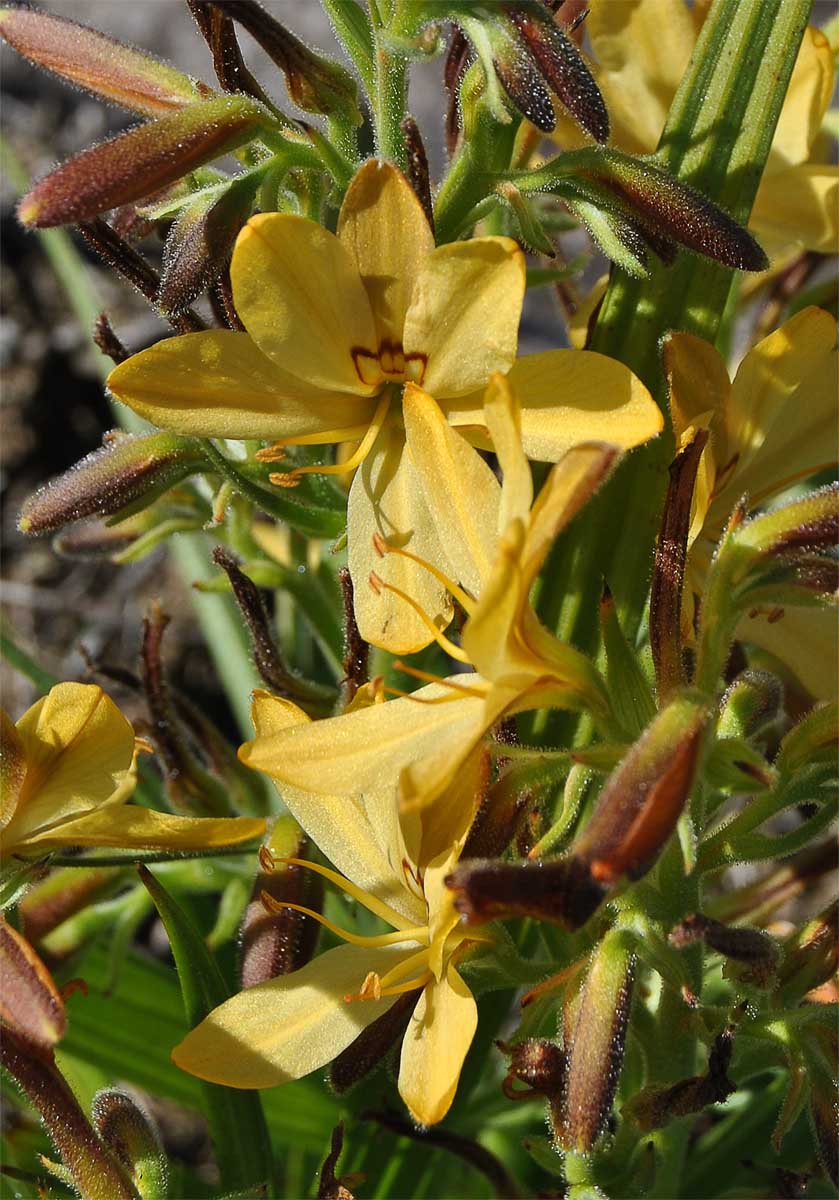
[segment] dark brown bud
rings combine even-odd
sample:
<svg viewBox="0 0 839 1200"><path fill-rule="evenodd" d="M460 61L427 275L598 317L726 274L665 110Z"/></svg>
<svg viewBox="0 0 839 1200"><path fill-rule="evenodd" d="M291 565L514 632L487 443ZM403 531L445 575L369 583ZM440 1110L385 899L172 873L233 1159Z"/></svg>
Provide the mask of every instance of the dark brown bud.
<svg viewBox="0 0 839 1200"><path fill-rule="evenodd" d="M459 93L461 80L467 64L469 46L466 38L458 26L452 25L444 69L444 82L447 98L445 128L447 153L451 156L455 154L460 134Z"/></svg>
<svg viewBox="0 0 839 1200"><path fill-rule="evenodd" d="M668 1088L645 1087L622 1108L622 1115L634 1121L643 1133L666 1127L672 1120L701 1111L711 1104L723 1103L737 1088L727 1075L732 1051L732 1032L729 1028L718 1036L711 1051L708 1070L705 1074L683 1079Z"/></svg>
<svg viewBox="0 0 839 1200"><path fill-rule="evenodd" d="M157 1200L167 1194L168 1180L168 1165L157 1130L151 1118L134 1097L116 1089L105 1089L95 1094L91 1107L92 1123L105 1144L128 1173L142 1200Z"/></svg>
<svg viewBox="0 0 839 1200"><path fill-rule="evenodd" d="M332 1131L330 1151L323 1163L321 1170L317 1195L318 1200L354 1200L353 1196L340 1178L335 1176L335 1169L343 1148L344 1128L343 1122L339 1122Z"/></svg>
<svg viewBox="0 0 839 1200"><path fill-rule="evenodd" d="M120 868L89 868L73 867L52 870L45 879L32 886L18 904L25 937L31 942L38 942L63 922L111 891L121 876Z"/></svg>
<svg viewBox="0 0 839 1200"><path fill-rule="evenodd" d="M507 768L492 786L479 789L482 798L468 834L460 857L462 861L469 859L490 859L502 855L517 838L536 799L537 789L521 778L521 774L514 768ZM488 782L489 762L488 756L485 762Z"/></svg>
<svg viewBox="0 0 839 1200"><path fill-rule="evenodd" d="M434 232L434 220L429 167L425 147L418 124L412 116L408 115L402 120L401 127L404 136L407 155L407 170L409 181L422 207L430 228Z"/></svg>
<svg viewBox="0 0 839 1200"><path fill-rule="evenodd" d="M273 119L264 107L245 96L227 96L193 104L181 111L143 124L85 151L47 174L20 202L17 215L26 226L40 228L85 221L105 211L155 193L200 166L252 140Z"/></svg>
<svg viewBox="0 0 839 1200"><path fill-rule="evenodd" d="M579 1153L588 1153L605 1130L610 1116L622 1064L633 989L634 958L627 949L621 932L611 931L602 940L595 951L582 993L569 1047L567 1081L562 1109L561 1127L555 1131L560 1144Z"/></svg>
<svg viewBox="0 0 839 1200"><path fill-rule="evenodd" d="M592 817L571 847L577 858L589 864L593 878L606 884L612 884L625 875L637 880L649 869L674 830L692 788L700 757L704 728L709 715L705 697L686 691L677 696L656 717L606 782Z"/></svg>
<svg viewBox="0 0 839 1200"><path fill-rule="evenodd" d="M753 928L728 926L702 914L698 913L687 917L671 930L669 941L677 947L682 948L700 940L712 949L740 967L734 971L735 977L741 982L765 991L774 985L779 957L778 945L768 934Z"/></svg>
<svg viewBox="0 0 839 1200"><path fill-rule="evenodd" d="M143 51L127 46L104 34L57 15L23 7L5 7L0 10L0 35L22 55L37 65L75 84L94 95L113 101L125 108L150 116L161 116L188 106L212 94L210 89Z"/></svg>
<svg viewBox="0 0 839 1200"><path fill-rule="evenodd" d="M361 1031L354 1041L334 1059L329 1068L329 1082L335 1092L342 1095L361 1081L386 1058L389 1053L402 1039L417 1003L417 993L409 992L397 998L388 1010Z"/></svg>
<svg viewBox="0 0 839 1200"><path fill-rule="evenodd" d="M498 1043L499 1048L510 1057L508 1072L501 1086L506 1097L512 1100L529 1099L535 1092L550 1098L560 1097L565 1086L567 1062L565 1053L556 1043L540 1038L531 1038L510 1046ZM516 1082L525 1085L524 1089L514 1087Z"/></svg>
<svg viewBox="0 0 839 1200"><path fill-rule="evenodd" d="M609 119L605 104L595 81L577 48L553 20L539 0L516 0L502 4L502 9L507 21L532 58L543 78L575 120L598 142L604 143L609 135Z"/></svg>
<svg viewBox="0 0 839 1200"><path fill-rule="evenodd" d="M39 535L56 531L73 522L92 516L112 516L131 506L147 505L175 484L200 470L204 462L198 442L172 434L134 435L115 433L107 436L103 447L93 452L67 472L41 487L23 506L18 523L20 531L29 535Z"/></svg>
<svg viewBox="0 0 839 1200"><path fill-rule="evenodd" d="M4 920L0 920L0 1018L5 1029L14 1030L31 1045L34 1051L46 1055L63 1036L66 1028L66 1016L63 1000L49 972L30 944Z"/></svg>
<svg viewBox="0 0 839 1200"><path fill-rule="evenodd" d="M501 918L527 916L556 923L570 929L579 928L591 916L605 896L605 889L592 877L587 863L574 856L562 860L509 863L496 860L473 860L462 862L446 880L446 885L455 892L454 904L467 925L475 925Z"/></svg>
<svg viewBox="0 0 839 1200"><path fill-rule="evenodd" d="M212 4L228 15L250 33L283 73L289 95L294 103L305 112L329 115L341 115L355 124L361 124L362 118L358 108L356 83L351 74L338 63L311 50L253 0L211 0Z"/></svg>
<svg viewBox="0 0 839 1200"><path fill-rule="evenodd" d="M520 45L499 33L492 39L493 53L493 66L497 77L514 108L537 128L545 132L550 132L555 128L556 120L552 99L531 57L523 51Z"/></svg>
<svg viewBox="0 0 839 1200"><path fill-rule="evenodd" d="M323 880L316 873L296 865L282 862L282 858L304 858L306 853L306 837L291 817L280 816L275 823L265 853L260 856L264 869L257 874L240 929L240 976L242 989L297 970L310 960L314 951L319 929L317 922L310 917L284 905L290 902L320 913L323 902ZM269 897L274 903L268 908L263 897Z"/></svg>

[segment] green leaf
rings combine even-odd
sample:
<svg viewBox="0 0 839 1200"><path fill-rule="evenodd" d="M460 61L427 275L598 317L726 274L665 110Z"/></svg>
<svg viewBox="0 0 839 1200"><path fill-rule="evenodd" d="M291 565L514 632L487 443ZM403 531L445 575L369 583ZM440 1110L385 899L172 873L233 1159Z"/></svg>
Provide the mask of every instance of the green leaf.
<svg viewBox="0 0 839 1200"><path fill-rule="evenodd" d="M272 1180L273 1166L267 1129L259 1095L254 1092L237 1090L202 1082L205 1113L207 1117L224 1188L228 1190L240 1190ZM156 906L165 927L178 971L184 1007L189 1025L195 1026L214 1008L229 998L229 991L219 969L190 918L148 869L140 866L140 875Z"/></svg>

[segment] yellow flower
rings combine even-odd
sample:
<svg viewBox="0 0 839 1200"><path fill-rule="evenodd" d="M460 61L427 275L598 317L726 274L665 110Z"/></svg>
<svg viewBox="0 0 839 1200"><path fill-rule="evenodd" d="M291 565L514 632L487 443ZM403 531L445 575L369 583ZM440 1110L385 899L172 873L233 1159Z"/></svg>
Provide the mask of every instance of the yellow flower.
<svg viewBox="0 0 839 1200"><path fill-rule="evenodd" d="M806 28L749 223L774 265L803 249L829 253L834 250L839 230L839 167L823 161L819 133L833 90L835 64L828 40L818 28ZM609 109L613 144L630 153L649 154L656 149L673 97L690 60L707 6L694 5L692 9L682 0L600 0L592 5L586 26L596 63L591 67ZM558 126L559 139L564 146L581 144L578 128L562 117Z"/></svg>
<svg viewBox="0 0 839 1200"><path fill-rule="evenodd" d="M697 427L710 429L710 439L701 459L692 509L687 593L700 593L716 544L735 505L745 493L751 506L760 506L796 482L834 466L837 459L837 381L836 322L827 312L810 306L756 345L743 359L732 382L719 352L702 339L682 333L670 334L665 343L664 362L670 390L672 419L678 440ZM737 638L765 649L781 660L816 698L835 698L839 676L835 611L786 608L782 617L760 611L742 620Z"/></svg>
<svg viewBox="0 0 839 1200"><path fill-rule="evenodd" d="M351 460L319 470L343 474L358 466L348 497L348 557L357 597L356 614L362 637L397 653L415 652L431 640L424 622L391 595L376 604L365 585L374 563L373 534L409 548L415 556L448 569L446 529L452 479L428 447L423 416L402 403L406 383L419 385L458 433L457 468L468 480L471 505L480 510L497 504L497 481L470 444L487 445L482 416L482 392L493 372L508 373L522 400L522 439L528 456L554 462L572 445L594 437L628 449L659 433L661 415L644 387L625 366L592 352L552 351L516 360L518 329L525 284L524 255L509 237L484 237L437 247L422 208L404 176L392 164L370 161L357 172L345 197L335 235L299 215L263 214L252 218L237 240L231 271L234 301L247 332L209 331L165 340L117 367L107 381L113 395L156 424L186 434L215 437L269 439L280 445L359 442ZM388 581L411 593L440 628L451 620L452 604L437 581L408 558L391 559L384 569Z"/></svg>
<svg viewBox="0 0 839 1200"><path fill-rule="evenodd" d="M290 903L283 906L307 912L347 943L324 953L299 970L246 989L217 1008L172 1051L175 1063L186 1071L213 1082L241 1088L271 1087L303 1076L329 1063L406 993L415 992L418 999L402 1042L398 1089L414 1120L426 1126L442 1120L452 1103L461 1069L477 1025L476 1002L456 966L470 942L491 940L491 935L474 933L462 927L444 880L457 862L460 846L450 847L420 871L410 850L417 828L402 830L392 792L379 788L358 799L314 795L284 787L283 796L292 814L339 871L296 859L292 861L325 877L391 928L391 932L366 937L338 927L324 917ZM252 712L258 740L310 727L309 718L291 702L257 692Z"/></svg>
<svg viewBox="0 0 839 1200"><path fill-rule="evenodd" d="M381 792L390 804L398 787L404 820L411 813L423 817L412 854L421 867L465 834L474 815L475 785L483 737L503 715L543 707L589 708L602 726L609 723L609 700L601 678L585 655L555 639L538 621L528 599L532 584L558 532L577 512L615 463L617 451L601 444L578 445L554 466L533 507L531 474L521 448L518 410L506 379L497 375L487 393L485 418L505 475L496 519L506 531L493 545L479 513L455 503L448 542L458 578L471 577L475 582L466 590L427 563L424 567L459 601L468 614L459 647L438 632L436 638L452 657L473 665L479 671L434 681L408 696L306 725L262 734L239 750L243 762L272 776L285 796L298 790L312 797L336 797L323 808L328 815L348 798L355 804ZM426 404L436 425L440 455L445 457L445 443L460 441L430 400L416 388L405 404ZM433 628L431 619L411 595L402 592L396 597ZM405 555L403 549L378 543L388 557ZM377 589L395 594L391 586L374 576ZM412 669L402 668L420 678L432 678Z"/></svg>
<svg viewBox="0 0 839 1200"><path fill-rule="evenodd" d="M132 849L202 849L229 845L261 836L266 823L259 818L199 819L175 816L125 804L136 784L135 736L130 723L98 686L62 682L32 706L16 724L0 709L1 736L0 777L3 787L0 823L3 856L39 856L62 847L93 846Z"/></svg>

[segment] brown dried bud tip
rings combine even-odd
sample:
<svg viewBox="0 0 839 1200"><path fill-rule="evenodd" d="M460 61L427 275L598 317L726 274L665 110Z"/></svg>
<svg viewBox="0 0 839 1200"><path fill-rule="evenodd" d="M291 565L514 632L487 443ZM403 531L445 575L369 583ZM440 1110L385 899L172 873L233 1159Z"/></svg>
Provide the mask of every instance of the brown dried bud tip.
<svg viewBox="0 0 839 1200"><path fill-rule="evenodd" d="M561 1109L552 1112L553 1119L561 1118L555 1131L557 1139L564 1148L586 1154L606 1128L611 1112L622 1063L633 988L634 957L626 950L621 933L614 931L606 935L596 950L582 992L568 1050L567 1084Z"/></svg>
<svg viewBox="0 0 839 1200"><path fill-rule="evenodd" d="M319 1200L353 1200L352 1194L335 1174L335 1169L343 1148L344 1127L343 1122L339 1122L332 1131L330 1152L325 1159L321 1169L317 1196Z"/></svg>
<svg viewBox="0 0 839 1200"><path fill-rule="evenodd" d="M123 44L101 33L60 16L22 7L0 8L0 33L14 49L34 63L96 95L115 102L125 108L150 116L158 116L179 110L211 94L211 90L145 52Z"/></svg>
<svg viewBox="0 0 839 1200"><path fill-rule="evenodd" d="M592 877L586 863L574 857L561 860L508 863L495 860L474 860L462 862L446 880L446 885L455 892L454 904L467 925L475 925L506 917L527 916L556 923L570 929L579 928L594 913L606 892Z"/></svg>
<svg viewBox="0 0 839 1200"><path fill-rule="evenodd" d="M85 221L105 211L155 193L204 164L227 153L252 140L264 126L274 124L269 113L261 104L245 96L227 96L197 103L177 112L134 128L84 152L48 173L20 202L17 216L27 226L41 228Z"/></svg>
<svg viewBox="0 0 839 1200"><path fill-rule="evenodd" d="M66 1016L62 998L49 972L28 941L3 920L0 921L0 1019L5 1027L19 1033L36 1053L49 1054L53 1046L63 1037L66 1027Z"/></svg>
<svg viewBox="0 0 839 1200"><path fill-rule="evenodd" d="M549 1098L560 1096L565 1086L566 1072L566 1055L560 1047L547 1039L532 1038L510 1046L497 1042L498 1047L510 1057L508 1073L501 1085L505 1096L511 1100L530 1099L535 1092ZM514 1087L515 1081L525 1085L524 1089Z"/></svg>
<svg viewBox="0 0 839 1200"><path fill-rule="evenodd" d="M661 711L607 780L591 819L571 847L574 854L588 864L595 879L609 885L626 875L633 879L640 878L650 868L673 831L690 793L699 761L703 732L708 716L705 697L685 691Z"/></svg>
<svg viewBox="0 0 839 1200"><path fill-rule="evenodd" d="M108 439L102 448L91 453L69 471L41 487L23 506L18 523L20 531L29 535L40 535L56 531L73 522L92 516L110 516L142 501L144 508L173 485L201 469L204 460L197 442L168 432L144 436L121 434Z"/></svg>
<svg viewBox="0 0 839 1200"><path fill-rule="evenodd" d="M622 1115L633 1120L644 1134L667 1126L672 1120L701 1111L709 1105L724 1102L736 1089L736 1085L728 1078L727 1071L732 1052L732 1029L726 1029L716 1038L709 1057L708 1072L702 1075L686 1078L667 1088L646 1087L622 1108Z"/></svg>
<svg viewBox="0 0 839 1200"><path fill-rule="evenodd" d="M764 990L772 986L779 958L779 951L776 943L768 934L756 929L745 927L730 927L702 914L698 913L687 917L671 930L669 940L675 947L682 948L700 940L717 952L735 963L743 964L746 969L738 972L737 977L743 982Z"/></svg>

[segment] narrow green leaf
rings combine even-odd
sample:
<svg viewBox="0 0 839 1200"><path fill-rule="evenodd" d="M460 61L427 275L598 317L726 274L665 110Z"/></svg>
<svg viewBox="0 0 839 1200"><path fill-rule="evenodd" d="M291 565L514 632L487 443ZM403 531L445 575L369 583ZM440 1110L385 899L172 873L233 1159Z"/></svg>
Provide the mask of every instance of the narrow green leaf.
<svg viewBox="0 0 839 1200"><path fill-rule="evenodd" d="M273 1168L268 1133L258 1093L232 1089L213 1084L202 1083L204 1104L224 1189L239 1190L272 1180ZM229 991L222 975L199 933L186 913L148 869L140 866L140 875L156 906L167 932L178 972L185 1011L190 1026L196 1025L214 1008L229 998Z"/></svg>

